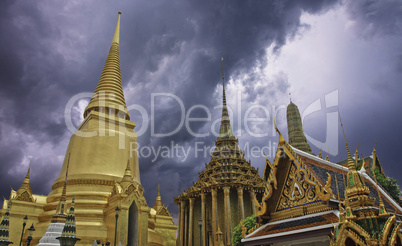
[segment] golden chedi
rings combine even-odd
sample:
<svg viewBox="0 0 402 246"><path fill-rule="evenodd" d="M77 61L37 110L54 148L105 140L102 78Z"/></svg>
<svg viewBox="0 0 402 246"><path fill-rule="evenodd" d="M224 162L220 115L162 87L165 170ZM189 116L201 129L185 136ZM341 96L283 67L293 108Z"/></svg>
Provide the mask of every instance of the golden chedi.
<svg viewBox="0 0 402 246"><path fill-rule="evenodd" d="M109 241L113 244L116 238L116 244L127 245L173 245L167 243L176 232L177 227L173 223L169 212L165 217L163 223L157 222L158 214L153 215L144 198L144 190L141 184L137 151L137 136L134 131L135 123L131 121L123 93L120 68L119 47L120 12L111 47L98 84L92 97L84 112L84 119L77 131L70 140L59 176L53 183L52 190L47 197L32 194L29 182L29 171L20 189L16 192L12 189L9 201L5 200L1 214L5 213L7 206L11 200L10 221L10 238L17 244L21 236L23 217L28 214L28 225L34 222L35 230L32 243L36 246L45 233L50 223L55 221L55 217L64 217L64 222L73 197L75 197L74 207L76 230L76 237L81 239L76 245L92 245L95 240ZM161 227L165 228L162 236L157 231ZM118 219L116 223L116 213L118 213Z"/></svg>

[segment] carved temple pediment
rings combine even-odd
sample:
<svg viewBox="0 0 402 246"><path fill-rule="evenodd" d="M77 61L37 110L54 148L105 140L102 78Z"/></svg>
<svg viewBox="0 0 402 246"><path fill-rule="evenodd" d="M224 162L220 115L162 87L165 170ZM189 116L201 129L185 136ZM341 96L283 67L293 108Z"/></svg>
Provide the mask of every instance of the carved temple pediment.
<svg viewBox="0 0 402 246"><path fill-rule="evenodd" d="M35 202L34 198L33 198L32 194L31 194L27 191L22 192L20 195L18 195L13 199L16 200L30 202Z"/></svg>

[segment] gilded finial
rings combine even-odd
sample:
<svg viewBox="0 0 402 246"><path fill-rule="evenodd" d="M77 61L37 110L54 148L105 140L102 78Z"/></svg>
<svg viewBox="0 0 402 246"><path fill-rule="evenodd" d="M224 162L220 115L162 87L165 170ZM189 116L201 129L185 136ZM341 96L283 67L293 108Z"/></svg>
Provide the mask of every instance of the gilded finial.
<svg viewBox="0 0 402 246"><path fill-rule="evenodd" d="M274 121L274 126L275 130L279 135L279 142L278 144L280 145L285 143L285 139L283 137L281 133L277 127L276 122L276 116L275 114Z"/></svg>
<svg viewBox="0 0 402 246"><path fill-rule="evenodd" d="M30 172L31 166L31 162L30 162L28 170L25 178L28 179L30 178Z"/></svg>
<svg viewBox="0 0 402 246"><path fill-rule="evenodd" d="M355 158L356 164L357 164L359 157L358 151L359 145L359 144L358 142L355 153Z"/></svg>
<svg viewBox="0 0 402 246"><path fill-rule="evenodd" d="M116 27L114 36L112 42L112 43L116 43L119 44L119 40L120 24L120 20L121 12L118 12L118 19Z"/></svg>
<svg viewBox="0 0 402 246"><path fill-rule="evenodd" d="M350 153L348 145L346 138L346 137L342 121L341 122L341 117L339 111L338 111L340 123L341 123L341 127L342 129L345 142L348 158L348 166L349 170L356 170L356 167Z"/></svg>
<svg viewBox="0 0 402 246"><path fill-rule="evenodd" d="M318 157L322 159L322 155L321 150L322 152L322 146L321 149L320 149Z"/></svg>

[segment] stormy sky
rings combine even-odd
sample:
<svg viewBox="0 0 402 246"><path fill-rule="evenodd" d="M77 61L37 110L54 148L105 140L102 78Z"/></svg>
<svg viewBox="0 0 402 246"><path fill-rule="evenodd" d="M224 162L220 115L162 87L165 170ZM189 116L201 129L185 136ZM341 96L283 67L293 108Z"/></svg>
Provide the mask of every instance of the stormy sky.
<svg viewBox="0 0 402 246"><path fill-rule="evenodd" d="M141 180L148 204L153 207L159 182L161 186L162 200L176 218L178 210L172 199L191 186L210 159L208 148L213 148L219 126L222 100L222 56L232 126L246 157L262 173L265 161L264 153L272 162L278 138L273 129L273 119L275 114L278 127L287 140L286 107L291 99L298 106L303 117L303 125L314 153L318 154L322 147L324 157L328 151L333 162L346 159L346 151L338 117L340 112L349 145L352 150L359 144L359 152L364 156L369 156L377 142L377 152L387 175L402 181L401 140L402 96L402 2L398 0L369 1L301 0L232 1L220 0L189 1L185 0L121 1L116 3L109 1L16 1L6 0L0 3L0 194L8 199L10 187L19 189L31 161L31 185L34 193L46 195L50 192L52 183L59 173L72 132L67 128L64 113L69 100L80 93L86 93L87 97L76 100L68 112L77 127L83 119L82 114L98 82L112 39L117 19L117 13L121 10L120 55L123 87L127 104L139 135Z"/></svg>

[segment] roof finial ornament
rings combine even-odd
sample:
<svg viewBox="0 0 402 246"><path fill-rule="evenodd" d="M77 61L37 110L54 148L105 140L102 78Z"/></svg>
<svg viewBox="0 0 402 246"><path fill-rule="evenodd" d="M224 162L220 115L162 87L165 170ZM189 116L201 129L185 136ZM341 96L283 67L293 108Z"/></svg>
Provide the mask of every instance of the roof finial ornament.
<svg viewBox="0 0 402 246"><path fill-rule="evenodd" d="M29 180L30 176L31 162L32 161L30 161L28 170L25 178L28 178Z"/></svg>
<svg viewBox="0 0 402 246"><path fill-rule="evenodd" d="M289 91L289 95L290 103L292 103L291 97L291 93Z"/></svg>
<svg viewBox="0 0 402 246"><path fill-rule="evenodd" d="M359 144L358 142L355 153L355 156L356 166L359 158L358 150L359 146Z"/></svg>
<svg viewBox="0 0 402 246"><path fill-rule="evenodd" d="M356 167L354 162L350 154L349 148L348 145L346 138L346 137L343 125L340 114L339 109L338 112L339 118L341 125L341 126L343 133L344 138L347 152L348 158L348 166L349 170L356 170Z"/></svg>
<svg viewBox="0 0 402 246"><path fill-rule="evenodd" d="M278 144L281 145L285 143L285 139L283 137L281 133L277 127L276 122L276 116L275 114L274 121L274 126L275 130L279 135L279 139Z"/></svg>
<svg viewBox="0 0 402 246"><path fill-rule="evenodd" d="M330 149L329 148L326 156L326 160L329 161L330 161L329 158Z"/></svg>

